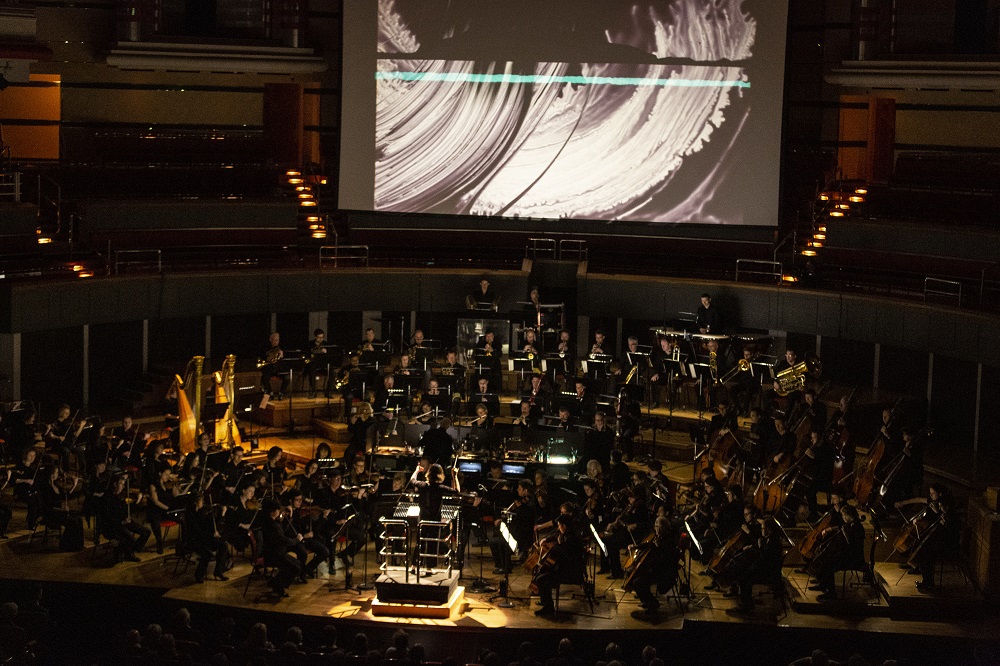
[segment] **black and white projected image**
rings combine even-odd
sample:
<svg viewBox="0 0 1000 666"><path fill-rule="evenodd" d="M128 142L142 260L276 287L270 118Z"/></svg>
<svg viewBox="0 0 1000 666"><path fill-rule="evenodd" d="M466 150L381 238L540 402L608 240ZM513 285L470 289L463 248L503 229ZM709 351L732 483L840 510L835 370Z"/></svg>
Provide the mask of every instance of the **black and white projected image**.
<svg viewBox="0 0 1000 666"><path fill-rule="evenodd" d="M726 191L734 189L734 165L756 156L742 138L754 111L754 57L758 23L749 0L393 0L379 0L376 85L374 210L518 217L717 224L760 224L760 219L747 219L745 202Z"/></svg>

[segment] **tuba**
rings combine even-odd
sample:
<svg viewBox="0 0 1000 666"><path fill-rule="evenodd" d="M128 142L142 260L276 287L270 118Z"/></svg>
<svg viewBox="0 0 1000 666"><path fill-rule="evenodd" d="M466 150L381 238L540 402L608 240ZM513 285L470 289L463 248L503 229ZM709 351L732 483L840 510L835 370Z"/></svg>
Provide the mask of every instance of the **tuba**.
<svg viewBox="0 0 1000 666"><path fill-rule="evenodd" d="M784 397L796 391L804 390L807 376L814 379L820 377L822 366L818 356L807 356L805 360L776 374L775 380L778 384L777 394Z"/></svg>

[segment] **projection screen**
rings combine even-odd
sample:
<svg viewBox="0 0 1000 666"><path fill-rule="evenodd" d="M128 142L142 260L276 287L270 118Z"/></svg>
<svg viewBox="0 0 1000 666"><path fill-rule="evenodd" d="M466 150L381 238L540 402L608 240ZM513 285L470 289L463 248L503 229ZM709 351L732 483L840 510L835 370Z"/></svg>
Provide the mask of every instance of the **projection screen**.
<svg viewBox="0 0 1000 666"><path fill-rule="evenodd" d="M344 41L340 207L349 210L579 220L582 232L591 221L770 226L777 224L781 126L787 0L350 0L344 2Z"/></svg>

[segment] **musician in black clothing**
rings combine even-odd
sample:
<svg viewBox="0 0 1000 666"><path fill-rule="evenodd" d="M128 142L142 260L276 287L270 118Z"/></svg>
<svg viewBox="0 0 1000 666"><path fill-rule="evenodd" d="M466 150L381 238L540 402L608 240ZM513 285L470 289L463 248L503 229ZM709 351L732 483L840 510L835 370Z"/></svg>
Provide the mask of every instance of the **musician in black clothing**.
<svg viewBox="0 0 1000 666"><path fill-rule="evenodd" d="M630 481L630 471L628 465L623 462L623 455L620 450L614 449L611 453L611 465L605 477L606 486L605 492L609 494L620 490L629 485Z"/></svg>
<svg viewBox="0 0 1000 666"><path fill-rule="evenodd" d="M827 555L819 551L812 563L818 583L808 589L823 592L816 598L820 601L837 600L835 577L837 571L858 569L867 570L868 566L865 560L865 531L857 510L853 505L844 505L841 509L841 516L843 523L838 534L832 535L825 545L831 549Z"/></svg>
<svg viewBox="0 0 1000 666"><path fill-rule="evenodd" d="M554 615L555 611L552 593L557 585L563 583L580 583L584 580L586 565L586 551L585 542L577 530L573 528L573 517L568 514L560 514L555 521L558 532L554 537L554 542L547 554L545 561L539 564L539 571L534 578L534 582L538 589L538 593L542 607L535 612L536 616Z"/></svg>
<svg viewBox="0 0 1000 666"><path fill-rule="evenodd" d="M636 543L645 538L651 528L652 518L649 512L649 495L646 485L635 485L629 498L628 503L621 516L608 527L611 531L605 540L609 561L610 575L612 579L623 577L624 573L620 556L621 551L630 544Z"/></svg>
<svg viewBox="0 0 1000 666"><path fill-rule="evenodd" d="M702 304L697 308L696 319L696 328L703 334L719 333L721 328L721 318L717 308L712 307L712 299L709 294L703 293L700 299Z"/></svg>
<svg viewBox="0 0 1000 666"><path fill-rule="evenodd" d="M815 389L811 388L806 388L803 392L803 407L805 411L800 413L800 417L805 416L810 418L811 428L821 433L825 430L827 422L827 411L826 406L818 401Z"/></svg>
<svg viewBox="0 0 1000 666"><path fill-rule="evenodd" d="M445 362L438 370L438 374L442 380L450 385L452 390L452 395L460 395L464 400L464 394L466 367L458 362L455 350L449 349L446 354Z"/></svg>
<svg viewBox="0 0 1000 666"><path fill-rule="evenodd" d="M559 408L558 415L558 421L554 426L556 431L563 432L577 432L578 428L576 420L568 408L564 406Z"/></svg>
<svg viewBox="0 0 1000 666"><path fill-rule="evenodd" d="M784 357L778 360L772 368L772 372L775 378L773 382L773 387L771 395L766 403L772 403L775 397L781 389L780 384L777 378L780 373L793 367L799 362L795 351L791 349L786 349ZM785 415L791 414L802 398L802 392L798 390L793 390L788 393L786 397L787 401L785 409Z"/></svg>
<svg viewBox="0 0 1000 666"><path fill-rule="evenodd" d="M642 561L634 577L632 587L640 601L640 605L647 615L656 615L660 606L657 596L666 593L675 585L680 567L680 552L678 548L678 537L676 531L672 528L669 517L661 516L655 520L653 540L640 545L640 550L650 550ZM653 593L654 585L657 593Z"/></svg>
<svg viewBox="0 0 1000 666"><path fill-rule="evenodd" d="M535 374L530 377L530 383L521 394L521 400L522 404L527 403L531 409L532 416L536 419L549 411L550 393L544 385L543 379L541 375Z"/></svg>
<svg viewBox="0 0 1000 666"><path fill-rule="evenodd" d="M227 547L218 530L218 520L214 514L214 507L206 506L204 494L199 493L192 495L185 510L183 535L188 550L199 557L194 574L196 582L200 583L204 582L210 562L214 561L213 577L217 580L224 581L228 580L225 574L228 557Z"/></svg>
<svg viewBox="0 0 1000 666"><path fill-rule="evenodd" d="M99 533L108 539L117 541L116 557L119 561L123 560L133 562L139 561L135 554L142 551L151 535L151 531L142 525L133 521L130 514L126 475L119 475L113 480L111 488L102 498L97 520Z"/></svg>
<svg viewBox="0 0 1000 666"><path fill-rule="evenodd" d="M281 506L277 501L269 498L264 500L260 534L263 542L260 546L265 564L276 567L278 571L277 576L271 579L271 588L278 597L287 597L286 589L294 579L301 575L302 569L298 561L289 552L298 544L301 539L292 539L286 536L280 524Z"/></svg>
<svg viewBox="0 0 1000 666"><path fill-rule="evenodd" d="M509 515L504 520L511 535L517 544L517 550L522 554L526 553L533 541L533 529L537 518L538 508L534 498L534 487L531 481L524 479L518 483L516 500L509 508ZM495 564L494 574L502 574L509 571L511 567L512 554L507 543L498 530L496 534L490 539L489 544Z"/></svg>
<svg viewBox="0 0 1000 666"><path fill-rule="evenodd" d="M244 450L242 446L234 446L230 450L228 455L220 470L224 481L223 485L226 495L225 500L234 495L238 486L249 470L249 465L243 461Z"/></svg>
<svg viewBox="0 0 1000 666"><path fill-rule="evenodd" d="M390 374L386 374L383 378L383 385L375 392L375 399L374 410L380 413L382 420L389 420L394 418L394 409L399 408L405 412L405 402L404 389L396 388L394 375Z"/></svg>
<svg viewBox="0 0 1000 666"><path fill-rule="evenodd" d="M269 337L269 346L264 352L260 360L261 366L260 382L263 392L271 398L281 400L288 389L289 380L287 371L283 367L282 361L284 353L280 346L280 334L274 331ZM274 394L271 387L271 377L278 377L281 383L278 395Z"/></svg>
<svg viewBox="0 0 1000 666"><path fill-rule="evenodd" d="M926 591L933 589L935 566L948 549L957 546L960 525L950 494L945 486L936 483L929 486L927 497L918 497L898 502L894 505L898 509L911 504L924 504L926 509L912 519L924 518L927 526L908 554L908 560L902 567L921 575L921 580L916 583L917 590Z"/></svg>
<svg viewBox="0 0 1000 666"><path fill-rule="evenodd" d="M639 433L641 422L641 406L639 401L631 399L627 391L622 391L619 395L617 408L618 428L620 435L620 447L624 454L626 461L631 461L634 456L634 439Z"/></svg>
<svg viewBox="0 0 1000 666"><path fill-rule="evenodd" d="M730 397L738 414L746 416L754 405L761 388L761 379L759 373L752 366L756 353L754 346L746 346L742 352L742 365L740 371L736 375L727 385L730 393Z"/></svg>
<svg viewBox="0 0 1000 666"><path fill-rule="evenodd" d="M271 493L276 495L284 492L284 483L287 477L287 472L284 461L284 453L280 446L272 446L267 453L267 458L262 470L264 472L265 482L267 487Z"/></svg>
<svg viewBox="0 0 1000 666"><path fill-rule="evenodd" d="M354 458L359 454L366 455L368 451L371 438L373 432L371 428L374 424L372 408L368 403L361 403L354 414L350 418L347 428L350 437L348 445L345 449L343 460L345 467L353 463Z"/></svg>
<svg viewBox="0 0 1000 666"><path fill-rule="evenodd" d="M771 439L767 446L767 452L765 460L766 464L771 462L778 463L782 462L793 455L797 444L795 434L788 430L783 420L779 418L773 419L774 429Z"/></svg>
<svg viewBox="0 0 1000 666"><path fill-rule="evenodd" d="M490 309L496 312L499 302L499 298L496 294L490 287L489 281L484 276L480 281L478 289L475 290L466 297L466 305L468 310L485 309Z"/></svg>
<svg viewBox="0 0 1000 666"><path fill-rule="evenodd" d="M724 400L717 403L717 414L712 416L708 429L707 438L710 443L716 434L722 431L727 430L736 433L738 430L737 416L735 411L730 410L728 403Z"/></svg>
<svg viewBox="0 0 1000 666"><path fill-rule="evenodd" d="M491 388L493 381L485 377L480 377L477 384L478 390L473 395L470 400L471 409L474 410L476 405L481 404L485 405L490 416L495 417L499 415L500 411L499 397Z"/></svg>
<svg viewBox="0 0 1000 666"><path fill-rule="evenodd" d="M739 603L738 608L733 610L739 613L748 613L752 611L754 606L752 589L754 584L766 584L774 586L783 585L781 569L784 557L781 529L773 519L769 518L762 525L761 538L757 541L755 556L752 562L739 576L737 580L737 585L739 593Z"/></svg>
<svg viewBox="0 0 1000 666"><path fill-rule="evenodd" d="M609 469L611 454L614 445L614 432L608 427L604 412L597 412L594 416L592 429L585 431L582 450L578 462L578 473L586 473L587 464L591 460L597 460L600 464L602 469Z"/></svg>
<svg viewBox="0 0 1000 666"><path fill-rule="evenodd" d="M529 402L522 400L519 405L520 415L512 421L512 425L524 429L533 430L537 428L538 424L538 416L533 410L532 406Z"/></svg>
<svg viewBox="0 0 1000 666"><path fill-rule="evenodd" d="M291 540L290 552L294 553L301 568L300 580L304 582L306 578L314 578L319 564L329 559L331 553L329 549L314 529L314 514L322 512L306 507L302 493L295 493L282 517L281 526L285 536ZM309 553L313 554L312 560L308 559Z"/></svg>
<svg viewBox="0 0 1000 666"><path fill-rule="evenodd" d="M13 492L15 497L26 504L27 508L26 524L29 530L33 529L41 515L42 509L42 499L38 491L43 481L40 475L40 463L36 462L37 453L33 447L25 450L20 461L13 470L12 475Z"/></svg>
<svg viewBox="0 0 1000 666"><path fill-rule="evenodd" d="M502 348L495 338L495 332L491 329L486 329L483 336L477 342L475 355L477 359L478 372L489 379L490 386L496 388L501 386L502 380L501 358Z"/></svg>
<svg viewBox="0 0 1000 666"><path fill-rule="evenodd" d="M327 362L329 357L327 352L325 334L324 329L316 328L306 356L306 371L309 388L308 398L315 398L317 391L317 381L322 378L326 379L323 384L325 396L329 398L329 370Z"/></svg>
<svg viewBox="0 0 1000 666"><path fill-rule="evenodd" d="M449 464L454 453L454 440L448 432L451 422L447 419L442 419L434 422L429 430L424 432L421 438L423 449L423 455L433 464L444 466Z"/></svg>

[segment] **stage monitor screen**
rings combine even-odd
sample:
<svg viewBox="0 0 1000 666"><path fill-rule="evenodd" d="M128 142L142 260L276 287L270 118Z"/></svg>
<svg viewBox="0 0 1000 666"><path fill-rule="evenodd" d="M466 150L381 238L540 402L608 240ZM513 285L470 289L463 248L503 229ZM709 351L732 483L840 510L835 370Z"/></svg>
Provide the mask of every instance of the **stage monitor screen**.
<svg viewBox="0 0 1000 666"><path fill-rule="evenodd" d="M583 233L589 220L681 224L776 225L777 216L787 0L354 0L344 3L344 37L340 207L349 210L580 220Z"/></svg>

